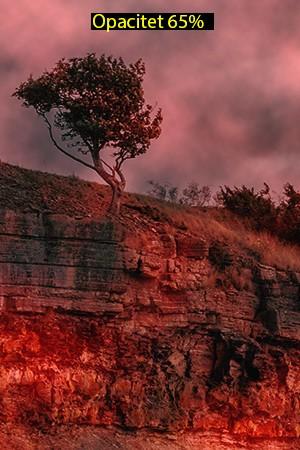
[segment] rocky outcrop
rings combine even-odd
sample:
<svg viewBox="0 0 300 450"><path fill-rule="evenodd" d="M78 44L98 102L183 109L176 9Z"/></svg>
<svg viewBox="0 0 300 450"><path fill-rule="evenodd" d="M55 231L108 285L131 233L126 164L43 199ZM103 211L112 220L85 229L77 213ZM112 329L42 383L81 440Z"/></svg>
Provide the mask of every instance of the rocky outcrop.
<svg viewBox="0 0 300 450"><path fill-rule="evenodd" d="M176 433L193 433L193 442L202 442L202 448L217 448L211 444L219 435L219 448L297 449L300 445L300 321L299 298L300 273L280 270L256 263L248 255L238 254L223 242L213 242L179 229L175 230L168 225L136 222L135 226L110 221L94 222L90 219L77 220L66 216L48 213L18 213L3 208L0 212L0 402L0 418L1 422L42 428L54 424L115 425L127 430Z"/></svg>

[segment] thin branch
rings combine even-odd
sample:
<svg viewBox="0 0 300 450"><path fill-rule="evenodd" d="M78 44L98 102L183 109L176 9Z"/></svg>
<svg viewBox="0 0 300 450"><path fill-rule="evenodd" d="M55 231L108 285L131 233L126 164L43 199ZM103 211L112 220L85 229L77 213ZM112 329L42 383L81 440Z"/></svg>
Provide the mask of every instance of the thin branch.
<svg viewBox="0 0 300 450"><path fill-rule="evenodd" d="M115 176L115 172L116 171L112 170L112 175L111 175L104 169L103 164L104 163L107 165L104 161L100 159L99 154L94 152L92 155L93 161L95 165L95 169L98 174L114 189L115 189L117 184L117 180Z"/></svg>
<svg viewBox="0 0 300 450"><path fill-rule="evenodd" d="M126 185L126 181L124 176L122 172L119 167L116 166L115 169L119 176L120 180L120 182L122 190L124 190Z"/></svg>
<svg viewBox="0 0 300 450"><path fill-rule="evenodd" d="M92 147L86 140L81 137L83 136L80 136L80 138L86 147L88 147L89 150L87 150L88 153L88 151L92 152ZM59 113L62 115L63 115L63 111L61 107L58 106L56 109L58 109Z"/></svg>
<svg viewBox="0 0 300 450"><path fill-rule="evenodd" d="M113 167L112 167L101 158L100 159L101 163L103 164L110 169L114 177L115 171Z"/></svg>
<svg viewBox="0 0 300 450"><path fill-rule="evenodd" d="M52 141L56 148L69 157L77 162L78 162L91 169L96 171L95 167L76 157L69 153L61 147L59 145L56 141L53 135L52 128L51 124L46 116L46 114L42 114L42 116L44 119L47 125L50 137Z"/></svg>
<svg viewBox="0 0 300 450"><path fill-rule="evenodd" d="M126 159L127 159L125 155L126 155L126 151L123 155L119 155L116 159L116 163L115 168L116 170L121 168L121 166Z"/></svg>

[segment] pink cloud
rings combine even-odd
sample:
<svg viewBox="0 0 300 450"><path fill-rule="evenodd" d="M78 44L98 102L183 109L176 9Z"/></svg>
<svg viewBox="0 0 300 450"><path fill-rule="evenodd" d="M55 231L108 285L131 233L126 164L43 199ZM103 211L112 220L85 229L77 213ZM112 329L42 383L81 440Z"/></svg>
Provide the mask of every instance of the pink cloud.
<svg viewBox="0 0 300 450"><path fill-rule="evenodd" d="M37 76L45 69L49 69L62 57L80 56L90 51L124 57L125 61L132 62L142 56L146 64L145 93L148 102L162 106L164 119L162 136L152 146L148 154L128 163L126 170L129 190L143 190L148 179L157 179L183 185L192 179L216 187L221 184L250 184L261 185L263 181L270 182L277 190L288 180L298 185L298 162L300 95L300 33L298 26L300 15L300 4L295 0L266 0L257 4L238 0L198 1L175 1L167 3L155 0L141 3L135 0L110 3L99 1L76 2L68 0L54 0L46 3L20 0L16 3L4 0L5 21L1 29L2 50L1 55L0 118L2 142L1 159L29 167L61 173L77 173L86 178L95 179L94 175L59 155L49 143L44 125L33 113L20 107L20 103L10 96L15 87L31 73ZM124 32L97 32L89 30L90 11L216 11L215 32L146 31Z"/></svg>

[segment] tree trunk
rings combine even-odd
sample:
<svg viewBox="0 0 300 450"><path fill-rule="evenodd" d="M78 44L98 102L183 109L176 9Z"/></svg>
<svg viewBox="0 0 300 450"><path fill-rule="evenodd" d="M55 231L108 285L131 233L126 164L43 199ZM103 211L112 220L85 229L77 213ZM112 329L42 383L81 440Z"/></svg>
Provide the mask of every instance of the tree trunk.
<svg viewBox="0 0 300 450"><path fill-rule="evenodd" d="M112 197L111 202L109 208L109 212L115 215L118 215L120 211L121 199L122 194L125 188L126 183L123 174L120 169L121 168L112 169L112 175L106 172L100 159L96 154L93 159L95 166L97 172L103 180L109 184L112 190ZM116 178L116 171L120 179Z"/></svg>
<svg viewBox="0 0 300 450"><path fill-rule="evenodd" d="M113 214L115 215L119 215L121 203L121 199L122 193L123 191L121 187L121 183L115 184L117 185L112 186L112 197L111 202L109 207L109 211Z"/></svg>

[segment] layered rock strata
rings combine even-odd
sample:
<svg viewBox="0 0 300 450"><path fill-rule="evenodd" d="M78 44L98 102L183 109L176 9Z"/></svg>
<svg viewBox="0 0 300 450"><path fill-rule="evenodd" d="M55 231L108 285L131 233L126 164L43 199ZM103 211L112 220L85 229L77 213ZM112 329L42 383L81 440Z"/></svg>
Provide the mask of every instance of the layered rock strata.
<svg viewBox="0 0 300 450"><path fill-rule="evenodd" d="M295 449L300 447L300 320L299 299L300 273L281 270L255 263L246 255L238 254L223 242L210 242L199 236L161 224L131 228L111 221L76 220L67 216L45 213L18 213L2 208L0 215L0 416L1 422L43 428L51 424L66 425L120 426L124 430L175 433L196 433L203 444L203 436L220 436L223 448L254 448Z"/></svg>

